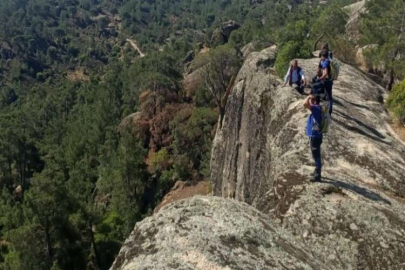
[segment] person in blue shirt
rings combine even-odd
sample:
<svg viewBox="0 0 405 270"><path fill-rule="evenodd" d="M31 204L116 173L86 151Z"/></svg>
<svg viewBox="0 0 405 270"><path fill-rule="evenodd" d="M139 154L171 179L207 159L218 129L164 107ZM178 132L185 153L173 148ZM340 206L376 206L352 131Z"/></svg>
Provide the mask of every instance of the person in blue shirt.
<svg viewBox="0 0 405 270"><path fill-rule="evenodd" d="M319 64L319 68L322 73L322 76L318 80L322 81L325 89L327 99L330 104L329 109L329 114L332 114L332 109L333 101L332 94L333 82L331 78L331 61L329 57L329 53L327 51L323 51L321 54L321 60Z"/></svg>
<svg viewBox="0 0 405 270"><path fill-rule="evenodd" d="M322 113L322 107L320 104L320 95L309 95L305 100L304 107L310 111L311 113L308 118L307 123L306 130L306 134L309 138L311 151L315 162L315 169L311 177L311 182L321 182L322 161L321 154L321 147L323 139L323 135L321 131Z"/></svg>
<svg viewBox="0 0 405 270"><path fill-rule="evenodd" d="M300 94L304 94L304 88L306 83L305 78L304 70L300 67L298 66L298 62L297 60L293 60L292 62L291 60L291 65L287 72L287 73L284 79L284 86L286 86L288 82L290 84L289 85L297 90Z"/></svg>

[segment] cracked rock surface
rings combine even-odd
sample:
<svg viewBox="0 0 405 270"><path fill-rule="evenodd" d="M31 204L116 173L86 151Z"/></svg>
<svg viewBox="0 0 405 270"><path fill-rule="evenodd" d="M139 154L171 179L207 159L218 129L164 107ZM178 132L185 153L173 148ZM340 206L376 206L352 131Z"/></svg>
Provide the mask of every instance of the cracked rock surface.
<svg viewBox="0 0 405 270"><path fill-rule="evenodd" d="M256 209L244 203L217 197L207 197L197 196L190 199L177 202L163 208L156 214L137 224L134 231L125 243L111 270L154 269L180 269L223 270L238 269L242 270L265 269L331 269L332 265L321 262L314 257L310 247L298 241L293 235L282 229L265 215Z"/></svg>

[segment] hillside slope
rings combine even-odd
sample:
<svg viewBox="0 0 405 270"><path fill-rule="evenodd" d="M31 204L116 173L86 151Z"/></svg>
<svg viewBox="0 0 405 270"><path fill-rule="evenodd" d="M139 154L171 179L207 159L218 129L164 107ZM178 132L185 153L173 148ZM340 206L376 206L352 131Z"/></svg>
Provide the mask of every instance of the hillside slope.
<svg viewBox="0 0 405 270"><path fill-rule="evenodd" d="M308 114L302 106L303 97L290 88L281 86L282 82L275 76L272 67L277 49L273 47L250 55L239 73L235 86L229 98L223 127L218 129L213 147L211 164L215 195L227 198L197 197L172 204L161 209L157 214L138 223L130 238L125 243L112 269L116 270L131 269L405 269L405 145L396 138L387 125L388 116L382 103L385 92L360 71L346 65L342 66L340 79L336 82L334 90L336 100L331 131L326 137L323 150L325 167L323 183L309 184L308 177L313 168L307 139L304 133L305 122ZM299 61L308 72L312 70L318 59ZM237 201L245 202L257 208L261 213Z"/></svg>

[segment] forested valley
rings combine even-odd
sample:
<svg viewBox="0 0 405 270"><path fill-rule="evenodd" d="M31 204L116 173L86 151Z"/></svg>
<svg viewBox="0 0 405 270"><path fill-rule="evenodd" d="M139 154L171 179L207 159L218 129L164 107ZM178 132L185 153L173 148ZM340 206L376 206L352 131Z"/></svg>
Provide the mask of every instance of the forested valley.
<svg viewBox="0 0 405 270"><path fill-rule="evenodd" d="M370 12L364 15L360 40L354 41L347 36L346 27L348 16L342 7L357 1L349 0L323 1L277 0L2 0L0 6L0 270L109 269L122 244L137 222L148 216L177 181L209 181L211 145L217 125L221 122L228 88L243 62L245 45L249 44L252 52L274 44L278 45L278 55L275 67L280 76L284 75L291 59L311 57L315 43L328 42L342 62L354 63L356 46L374 44L367 60L373 63L384 63L386 72L392 78L393 92L388 104L399 119L405 120L405 83L394 85L402 80L404 66L401 56L405 49L401 36L404 30L395 27L404 15L402 0L369 0ZM393 28L382 30L379 26L388 23ZM190 74L201 74L186 81Z"/></svg>

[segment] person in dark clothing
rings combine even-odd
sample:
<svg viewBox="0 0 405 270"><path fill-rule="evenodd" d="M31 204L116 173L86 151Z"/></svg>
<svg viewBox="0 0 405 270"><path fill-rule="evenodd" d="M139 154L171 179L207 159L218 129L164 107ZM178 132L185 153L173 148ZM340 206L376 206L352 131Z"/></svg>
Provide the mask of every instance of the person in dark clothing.
<svg viewBox="0 0 405 270"><path fill-rule="evenodd" d="M329 113L332 114L333 99L332 95L333 81L331 78L331 62L326 51L324 51L321 56L321 60L319 64L319 69L321 70L322 74L322 76L318 79L323 82L325 89L326 93L326 97L328 101L330 104L329 109Z"/></svg>
<svg viewBox="0 0 405 270"><path fill-rule="evenodd" d="M319 58L321 58L323 52L327 52L328 53L328 57L330 60L333 59L333 52L329 50L329 46L328 43L323 43L325 44L322 44L321 50L319 54Z"/></svg>
<svg viewBox="0 0 405 270"><path fill-rule="evenodd" d="M321 147L323 139L323 133L321 132L322 112L322 107L320 104L320 95L310 95L305 99L304 106L305 108L311 111L311 113L308 118L307 123L306 130L306 134L308 137L310 142L310 146L313 158L315 162L315 169L311 177L311 182L321 182L322 163L321 152Z"/></svg>
<svg viewBox="0 0 405 270"><path fill-rule="evenodd" d="M312 78L312 84L313 84L317 83L321 81L320 79L322 76L322 70L318 67L316 75Z"/></svg>
<svg viewBox="0 0 405 270"><path fill-rule="evenodd" d="M293 60L289 69L288 70L284 80L284 86L286 86L288 82L290 84L289 85L297 90L300 94L304 94L304 88L306 83L305 80L304 70L300 67L298 66L298 62L297 60Z"/></svg>
<svg viewBox="0 0 405 270"><path fill-rule="evenodd" d="M319 69L318 67L316 76L312 78L311 91L310 95L311 94L316 95L320 95L323 100L325 97L325 89L324 84L320 79L322 76L322 72L320 68Z"/></svg>

